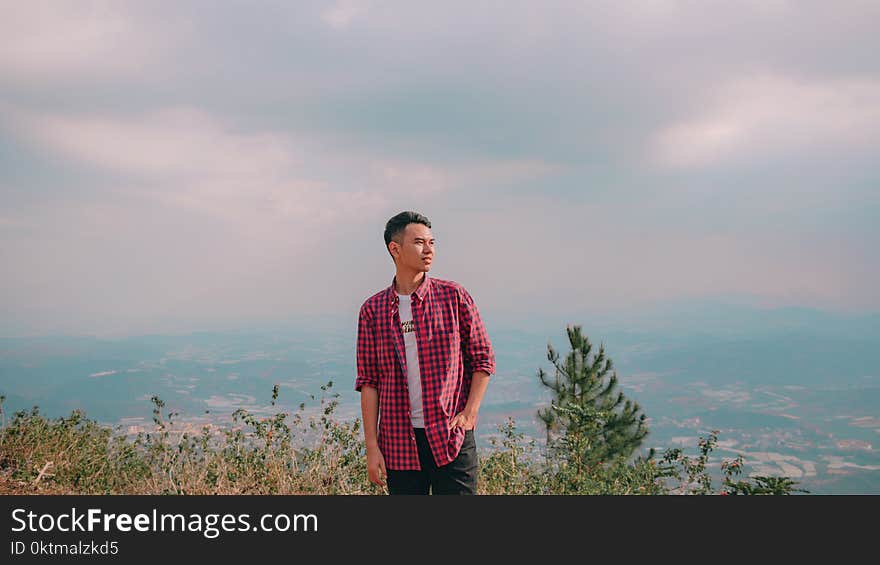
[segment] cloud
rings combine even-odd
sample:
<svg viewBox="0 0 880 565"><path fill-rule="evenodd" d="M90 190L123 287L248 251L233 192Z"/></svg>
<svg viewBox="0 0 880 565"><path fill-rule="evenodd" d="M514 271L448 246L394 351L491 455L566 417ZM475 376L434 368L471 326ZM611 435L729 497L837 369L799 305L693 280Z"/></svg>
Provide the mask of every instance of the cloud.
<svg viewBox="0 0 880 565"><path fill-rule="evenodd" d="M23 112L12 115L23 133L70 157L110 170L140 175L185 177L202 174L237 177L276 172L291 165L295 149L280 136L263 133L235 133L200 109L179 107L162 109L139 116L74 116L59 114L39 114Z"/></svg>
<svg viewBox="0 0 880 565"><path fill-rule="evenodd" d="M744 159L759 161L777 158L788 153L814 149L834 148L835 152L855 147L869 147L880 142L880 78L843 78L820 80L797 80L777 75L760 75L729 81L718 86L706 111L663 128L654 138L649 149L650 158L662 166L677 168L697 168L734 162Z"/></svg>
<svg viewBox="0 0 880 565"><path fill-rule="evenodd" d="M437 197L448 192L539 177L553 172L556 167L537 160L476 160L466 163L439 163L422 162L367 148L351 148L327 138L308 138L288 132L242 131L200 109L180 107L162 109L137 116L44 114L5 106L0 106L0 115L16 134L34 144L78 162L120 176L122 190L230 221L249 231L272 226L274 221L295 220L305 227L385 208L395 199Z"/></svg>
<svg viewBox="0 0 880 565"><path fill-rule="evenodd" d="M310 223L321 220L321 208L340 202L326 191L326 183L309 177L303 172L302 153L292 137L265 132L239 132L202 110L190 108L166 108L140 116L76 115L37 114L24 111L14 113L11 121L18 133L35 143L75 161L116 175L115 190L157 200L165 204L218 218L247 231L273 228L276 221L294 219Z"/></svg>
<svg viewBox="0 0 880 565"><path fill-rule="evenodd" d="M15 77L29 81L53 81L61 78L115 76L137 77L178 45L177 22L165 21L161 27L153 26L150 17L131 3L100 0L34 0L26 2L5 2L0 20L0 35L3 39L3 47L0 51L0 75L5 75L5 80ZM162 42L156 41L154 31L162 31Z"/></svg>
<svg viewBox="0 0 880 565"><path fill-rule="evenodd" d="M477 160L465 163L417 161L371 148L353 148L331 137L309 139L286 131L245 130L200 108L173 107L137 115L44 113L5 105L0 108L0 127L41 155L62 157L66 178L42 189L50 198L29 198L14 204L14 212L0 215L4 237L0 252L7 264L16 265L16 277L4 281L3 289L9 303L8 319L55 320L67 331L75 319L95 317L119 327L169 327L173 320L198 320L214 323L251 316L276 317L292 311L313 313L321 307L314 297L338 296L341 304L362 298L351 291L352 279L341 274L369 259L378 270L386 266L381 250L381 224L400 209L432 206L488 186L547 175L555 168L542 162ZM25 192L7 183L0 186L7 195ZM55 287L60 279L68 281L63 292ZM375 231L374 239L362 237L367 229ZM76 182L88 170L87 181Z"/></svg>
<svg viewBox="0 0 880 565"><path fill-rule="evenodd" d="M368 8L368 3L362 1L352 0L341 0L321 13L321 18L327 25L336 30L343 30L349 27L355 19L362 15Z"/></svg>
<svg viewBox="0 0 880 565"><path fill-rule="evenodd" d="M878 114L877 3L757 1L724 4L685 2L509 2L500 10L492 3L361 2L356 0L219 4L205 0L158 2L8 2L0 22L0 197L0 254L13 275L3 281L2 319L88 326L139 319L145 329L210 319L354 309L366 288L387 283L390 266L379 237L384 220L402 209L420 209L434 220L442 257L438 274L467 282L499 309L539 310L726 293L758 293L770 299L866 307L878 304L876 248Z"/></svg>
<svg viewBox="0 0 880 565"><path fill-rule="evenodd" d="M760 230L733 233L715 232L701 233L682 225L653 225L640 223L630 210L606 203L572 204L560 208L552 197L532 194L506 200L481 213L449 212L435 219L435 235L453 218L471 224L466 233L449 234L453 241L439 248L435 266L450 272L481 296L481 303L496 313L512 312L511 304L543 315L570 316L583 311L608 311L648 304L706 296L744 295L758 297L769 305L810 304L820 308L877 307L878 294L870 289L880 274L876 267L858 264L859 251L847 248L844 242L821 233L805 236L792 233L770 233Z"/></svg>

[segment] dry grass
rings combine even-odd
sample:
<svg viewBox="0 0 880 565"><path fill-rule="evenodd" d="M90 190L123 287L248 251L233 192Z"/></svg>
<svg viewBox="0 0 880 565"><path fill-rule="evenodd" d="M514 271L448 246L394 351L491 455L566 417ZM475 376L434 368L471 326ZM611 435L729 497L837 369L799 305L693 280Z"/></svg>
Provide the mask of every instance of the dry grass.
<svg viewBox="0 0 880 565"><path fill-rule="evenodd" d="M334 417L338 395L331 392L332 383L323 386L318 414L305 418L303 405L295 415L284 412L261 418L240 409L234 412L228 425L219 429L205 427L200 434L177 433L172 413L164 415L162 399L153 397L154 430L129 438L86 418L84 414L75 410L69 417L48 419L36 410L19 412L0 429L0 494L261 494L287 494L364 495L385 493L384 489L368 483L360 421L340 422ZM742 461L726 462L727 477L720 490L714 489L704 469L717 436L701 440L699 458L685 457L680 450L669 450L662 460L619 461L588 468L571 466L567 453L543 449L516 431L515 421L510 420L499 428L501 439L490 439L490 449L480 452L480 494L666 494L759 493L770 490L785 495L795 483L778 481L769 486L729 480L742 469ZM277 385L272 394L273 406L278 394Z"/></svg>

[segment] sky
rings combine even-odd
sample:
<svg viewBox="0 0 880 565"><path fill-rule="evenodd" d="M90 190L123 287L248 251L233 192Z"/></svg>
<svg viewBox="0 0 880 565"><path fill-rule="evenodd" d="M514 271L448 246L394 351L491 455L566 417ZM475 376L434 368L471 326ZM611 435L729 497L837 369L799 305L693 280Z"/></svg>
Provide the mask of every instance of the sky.
<svg viewBox="0 0 880 565"><path fill-rule="evenodd" d="M486 315L501 325L520 325L537 316L565 319L682 304L737 304L761 308L807 308L856 316L880 311L880 228L880 2L783 1L410 2L406 1L246 2L0 1L0 255L3 265L0 336L72 334L121 335L235 328L270 323L355 322L361 302L390 283L394 270L381 238L386 219L405 209L429 216L438 247L431 275L463 283Z"/></svg>

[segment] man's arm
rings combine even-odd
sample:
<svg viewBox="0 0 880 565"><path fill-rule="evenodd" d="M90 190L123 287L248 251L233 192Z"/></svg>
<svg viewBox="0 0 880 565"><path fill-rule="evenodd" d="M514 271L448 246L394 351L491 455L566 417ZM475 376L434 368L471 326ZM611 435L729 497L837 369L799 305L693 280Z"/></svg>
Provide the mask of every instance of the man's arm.
<svg viewBox="0 0 880 565"><path fill-rule="evenodd" d="M376 485L383 486L386 473L384 459L378 447L378 424L379 406L378 391L374 386L364 385L361 389L361 407L364 426L364 434L366 449L369 480Z"/></svg>
<svg viewBox="0 0 880 565"><path fill-rule="evenodd" d="M367 457L367 466L369 478L371 482L380 486L384 485L384 478L386 474L384 459L378 447L378 421L379 411L377 349L369 309L365 306L360 310L358 325L357 348L357 373L355 389L361 392L361 404L364 427L364 434Z"/></svg>
<svg viewBox="0 0 880 565"><path fill-rule="evenodd" d="M495 373L495 360L494 351L476 305L468 292L462 288L459 310L462 352L466 367L471 367L473 371L469 396L465 408L450 421L449 427L461 426L465 431L475 428L479 408L491 374Z"/></svg>

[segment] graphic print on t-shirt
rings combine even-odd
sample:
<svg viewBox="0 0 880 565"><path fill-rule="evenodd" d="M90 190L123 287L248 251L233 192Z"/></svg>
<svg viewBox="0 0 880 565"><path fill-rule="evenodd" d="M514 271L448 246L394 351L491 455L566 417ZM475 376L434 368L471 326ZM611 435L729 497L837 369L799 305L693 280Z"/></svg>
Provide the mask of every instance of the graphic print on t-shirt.
<svg viewBox="0 0 880 565"><path fill-rule="evenodd" d="M413 427L423 428L424 424L422 403L421 382L416 335L412 316L411 295L399 295L399 306L398 310L401 322L401 330L403 334L406 353L407 375L407 381L409 393L411 418Z"/></svg>

